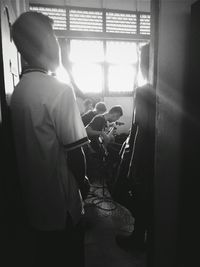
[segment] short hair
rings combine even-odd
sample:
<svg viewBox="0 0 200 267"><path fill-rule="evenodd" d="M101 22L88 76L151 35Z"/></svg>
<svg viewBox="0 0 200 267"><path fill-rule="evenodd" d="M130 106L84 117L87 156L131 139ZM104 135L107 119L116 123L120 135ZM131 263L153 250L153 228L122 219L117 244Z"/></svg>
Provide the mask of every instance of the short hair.
<svg viewBox="0 0 200 267"><path fill-rule="evenodd" d="M30 12L25 12L20 15L12 25L12 37L15 44L18 50L22 56L29 64L33 64L38 62L37 57L40 53L45 53L46 37L50 34L54 35L52 26L54 21L47 16L41 13L37 12L29 11Z"/></svg>
<svg viewBox="0 0 200 267"><path fill-rule="evenodd" d="M123 111L121 106L120 105L116 105L114 106L109 110L109 114L118 113L119 113L121 117L123 115Z"/></svg>
<svg viewBox="0 0 200 267"><path fill-rule="evenodd" d="M93 106L93 101L91 99L87 98L88 99L85 99L84 103L83 103L85 107L92 104Z"/></svg>
<svg viewBox="0 0 200 267"><path fill-rule="evenodd" d="M95 106L96 111L99 112L103 113L106 112L107 109L105 103L103 102L97 102Z"/></svg>

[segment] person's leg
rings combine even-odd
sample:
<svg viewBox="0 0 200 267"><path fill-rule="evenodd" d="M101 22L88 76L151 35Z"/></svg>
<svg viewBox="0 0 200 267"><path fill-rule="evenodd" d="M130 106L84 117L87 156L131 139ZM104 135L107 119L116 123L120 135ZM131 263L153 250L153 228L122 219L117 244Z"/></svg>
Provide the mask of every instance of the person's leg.
<svg viewBox="0 0 200 267"><path fill-rule="evenodd" d="M73 267L84 267L85 263L84 250L84 229L81 221L76 225L74 225L71 218L69 216L69 219L67 223L66 232L68 256L68 261L73 263Z"/></svg>
<svg viewBox="0 0 200 267"><path fill-rule="evenodd" d="M65 234L65 231L42 231L34 229L33 229L31 234L32 236L31 241L32 239L32 250L34 255L33 259L33 265L31 265L35 267L54 266L60 267L62 266L66 266L67 260L67 256L66 259L66 263L65 260L63 262L63 250L65 246L64 238Z"/></svg>
<svg viewBox="0 0 200 267"><path fill-rule="evenodd" d="M131 234L130 236L122 236L118 235L116 238L116 241L119 246L124 249L135 249L144 250L146 246L145 245L145 235L147 227L147 220L148 222L147 213L147 208L146 197L147 197L144 186L142 185L137 185L134 192L135 196L134 203L134 215L135 219L134 230Z"/></svg>
<svg viewBox="0 0 200 267"><path fill-rule="evenodd" d="M79 224L75 226L72 221L70 216L68 216L65 229L56 231L42 231L35 229L30 229L30 239L29 243L31 251L33 256L30 260L29 267L44 267L46 266L51 267L63 267L72 266L71 264L73 263L73 267L84 267L84 234L83 227Z"/></svg>
<svg viewBox="0 0 200 267"><path fill-rule="evenodd" d="M132 235L137 242L141 244L144 243L145 239L145 233L146 231L148 218L147 217L147 203L146 196L147 198L147 193L145 189L142 184L140 184L136 186L135 191L135 220L134 231Z"/></svg>

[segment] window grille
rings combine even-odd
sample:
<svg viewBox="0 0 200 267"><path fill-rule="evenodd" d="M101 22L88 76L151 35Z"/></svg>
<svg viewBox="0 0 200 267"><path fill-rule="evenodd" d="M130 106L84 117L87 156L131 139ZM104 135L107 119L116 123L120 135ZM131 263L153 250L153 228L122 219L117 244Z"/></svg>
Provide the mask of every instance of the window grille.
<svg viewBox="0 0 200 267"><path fill-rule="evenodd" d="M136 34L137 32L137 18L136 14L123 13L107 12L106 13L106 32L117 33Z"/></svg>
<svg viewBox="0 0 200 267"><path fill-rule="evenodd" d="M102 9L96 10L98 9L76 8L68 6L57 7L44 5L30 5L30 10L40 12L48 16L54 20L54 30L67 30L72 32L75 31L99 33L108 34L106 33L123 34L124 38L126 37L125 33L130 36L139 35L143 38L149 38L151 27L151 17L150 13L134 12L119 11Z"/></svg>
<svg viewBox="0 0 200 267"><path fill-rule="evenodd" d="M86 31L99 32L103 32L103 12L94 11L78 10L74 9L70 9L69 11L70 29L72 31Z"/></svg>
<svg viewBox="0 0 200 267"><path fill-rule="evenodd" d="M44 14L45 15L49 16L50 18L54 20L53 30L66 30L67 28L66 10L67 9L61 8L56 8L40 6L30 6L30 10L33 11L39 12Z"/></svg>
<svg viewBox="0 0 200 267"><path fill-rule="evenodd" d="M150 35L150 15L148 14L140 14L139 33L142 35Z"/></svg>

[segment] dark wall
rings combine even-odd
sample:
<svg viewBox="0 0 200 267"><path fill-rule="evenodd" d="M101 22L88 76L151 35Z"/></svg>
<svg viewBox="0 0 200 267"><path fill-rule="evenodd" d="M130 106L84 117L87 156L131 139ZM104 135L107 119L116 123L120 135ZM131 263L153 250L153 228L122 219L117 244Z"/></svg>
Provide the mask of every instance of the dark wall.
<svg viewBox="0 0 200 267"><path fill-rule="evenodd" d="M183 255L182 260L182 266L194 265L198 266L200 262L198 254L199 230L198 219L197 221L200 199L199 188L198 184L200 175L199 171L200 163L199 150L200 152L200 74L200 1L196 1L191 8L190 33L189 39L190 41L189 53L188 76L187 88L185 90L184 106L185 106L184 135L184 141L183 145L184 149L183 157L182 180L181 188L182 198L180 232L180 254Z"/></svg>
<svg viewBox="0 0 200 267"><path fill-rule="evenodd" d="M155 224L154 228L155 234L155 242L154 267L165 267L180 266L180 260L183 255L179 254L180 250L180 224L182 221L180 210L183 203L182 192L184 176L183 175L183 155L185 151L184 145L187 141L184 135L184 123L186 114L185 103L187 86L188 66L189 44L190 1L176 1L160 0L159 15L158 48L157 88L156 86L157 98L156 131L156 147L155 170L155 181L154 185L155 197Z"/></svg>
<svg viewBox="0 0 200 267"><path fill-rule="evenodd" d="M18 55L10 36L10 25L13 21L15 19L13 11L9 1L1 1L0 4L0 75L0 105L1 109L0 132L0 195L0 232L1 254L0 261L5 264L5 259L9 267L10 260L15 258L15 252L18 245L16 237L18 227L22 222L23 215L20 191L19 190L19 183L16 162L14 145L13 140L10 115L8 103L8 97L13 90L15 83L19 79L18 75L19 69Z"/></svg>

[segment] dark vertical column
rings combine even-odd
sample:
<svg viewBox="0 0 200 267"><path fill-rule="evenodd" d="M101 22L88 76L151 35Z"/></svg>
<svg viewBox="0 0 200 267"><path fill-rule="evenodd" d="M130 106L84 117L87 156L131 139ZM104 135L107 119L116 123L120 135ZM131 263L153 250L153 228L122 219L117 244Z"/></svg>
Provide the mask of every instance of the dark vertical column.
<svg viewBox="0 0 200 267"><path fill-rule="evenodd" d="M183 131L183 138L182 142L183 154L182 180L181 189L181 207L180 230L180 258L182 261L182 266L186 266L199 265L200 261L198 254L199 242L199 225L197 221L200 199L199 187L200 169L200 1L197 1L192 5L191 10L190 35L190 43L189 58L188 75L189 73L188 82L184 96L184 105L185 109Z"/></svg>
<svg viewBox="0 0 200 267"><path fill-rule="evenodd" d="M157 69L158 47L158 43L159 15L159 1L157 0L151 0L151 37L150 41L149 62L149 79L150 83L155 91L155 95L156 95L157 78ZM149 203L149 225L148 234L149 238L148 242L147 259L147 263L148 267L154 267L155 243L155 202L154 204L155 198L155 194L154 190L155 184L155 176L154 178L151 182L151 189L150 187L151 195L151 203ZM156 97L155 97L154 101L154 109L155 107L154 113L155 119L156 121ZM155 125L154 126L154 135L156 135L156 122L154 121ZM154 154L155 152L155 138L154 140ZM154 170L154 177L155 175L155 169ZM154 159L155 161L155 156ZM154 166L155 167L155 163Z"/></svg>
<svg viewBox="0 0 200 267"><path fill-rule="evenodd" d="M10 1L0 1L0 104L1 108L0 131L0 243L2 250L1 249L0 265L4 265L6 261L7 266L12 266L13 264L17 264L17 255L20 248L20 244L18 240L22 240L21 230L23 226L22 219L25 214L22 206L17 169L14 145L9 107L7 101L7 92L11 93L12 89L14 89L15 80L13 79L12 68L18 73L19 64L15 65L15 59L17 54L10 54L9 49L4 49L10 46L11 39L9 30L9 22L14 21L12 9ZM13 84L9 83L10 88L7 88L8 85L7 80L13 81ZM16 237L20 235L20 239ZM4 64L9 62L9 64Z"/></svg>

